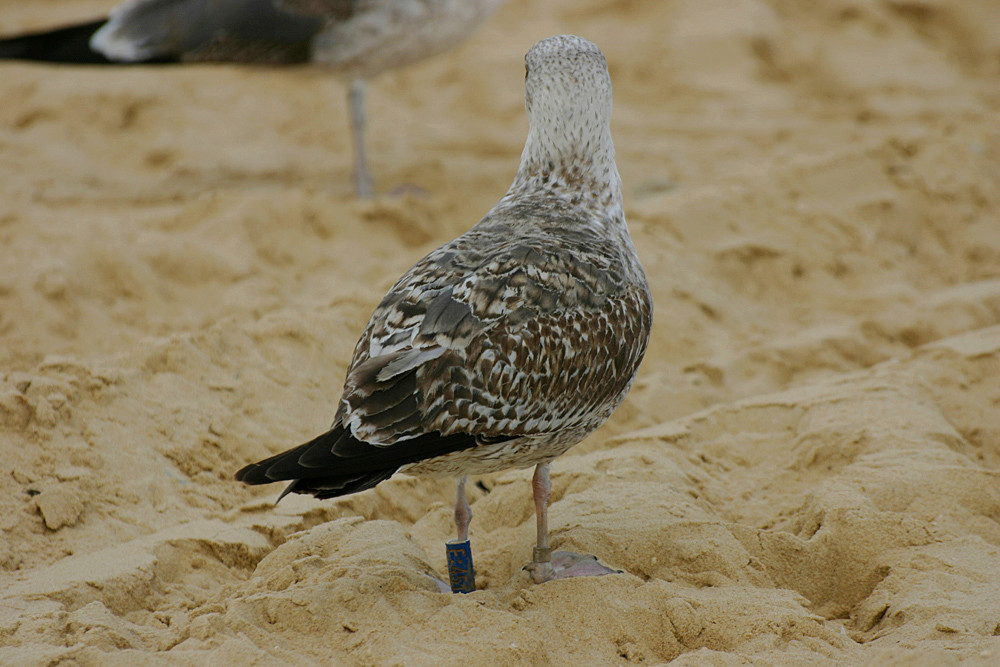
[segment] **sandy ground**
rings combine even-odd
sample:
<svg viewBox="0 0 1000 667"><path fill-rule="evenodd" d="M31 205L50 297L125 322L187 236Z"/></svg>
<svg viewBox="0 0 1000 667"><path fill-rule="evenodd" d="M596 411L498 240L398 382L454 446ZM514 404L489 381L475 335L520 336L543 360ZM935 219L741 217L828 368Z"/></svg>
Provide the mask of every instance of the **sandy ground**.
<svg viewBox="0 0 1000 667"><path fill-rule="evenodd" d="M0 662L6 665L449 664L905 665L1000 664L1000 9L994 0L769 1L511 0L460 51L378 79L371 89L371 157L381 198L365 204L352 199L343 84L319 71L232 68L110 69L0 64L0 624ZM474 494L473 538L480 591L465 597L436 594L425 574L444 571L443 541L451 536L452 483L401 477L338 502L292 496L274 509L277 488L247 489L231 480L237 467L315 435L329 424L354 342L385 289L421 255L472 225L508 187L525 136L522 55L537 39L564 31L597 41L608 57L616 90L614 129L630 224L654 290L654 338L633 394L609 424L554 464L554 545L596 554L624 574L532 585L520 569L530 556L534 522L526 470L484 478ZM114 1L0 2L0 33L94 17Z"/></svg>

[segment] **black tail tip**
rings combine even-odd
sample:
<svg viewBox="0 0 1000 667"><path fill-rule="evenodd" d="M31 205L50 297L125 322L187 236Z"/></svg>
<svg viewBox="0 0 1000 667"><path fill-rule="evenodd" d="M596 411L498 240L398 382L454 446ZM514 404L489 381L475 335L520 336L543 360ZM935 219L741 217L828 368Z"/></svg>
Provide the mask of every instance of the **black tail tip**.
<svg viewBox="0 0 1000 667"><path fill-rule="evenodd" d="M107 21L101 20L60 28L55 30L19 35L0 40L0 59L60 63L91 64L108 64L113 63L108 58L90 48L90 37Z"/></svg>
<svg viewBox="0 0 1000 667"><path fill-rule="evenodd" d="M272 482L274 481L266 477L262 468L258 464L254 463L246 466L237 471L234 476L235 480L250 485L254 485Z"/></svg>

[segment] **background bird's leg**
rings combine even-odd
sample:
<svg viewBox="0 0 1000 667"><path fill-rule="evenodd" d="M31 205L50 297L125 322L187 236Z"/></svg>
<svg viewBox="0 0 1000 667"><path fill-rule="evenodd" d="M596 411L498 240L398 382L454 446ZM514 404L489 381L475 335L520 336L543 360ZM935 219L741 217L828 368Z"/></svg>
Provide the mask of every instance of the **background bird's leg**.
<svg viewBox="0 0 1000 667"><path fill-rule="evenodd" d="M456 503L455 508L454 517L457 533L458 541L463 542L468 540L469 527L472 517L472 511L467 499L465 487L467 476L463 475L458 479Z"/></svg>
<svg viewBox="0 0 1000 667"><path fill-rule="evenodd" d="M365 147L365 104L364 100L367 84L365 80L358 78L351 82L349 90L349 105L354 156L354 176L356 195L361 198L370 198L373 194L373 184L367 165L367 157Z"/></svg>

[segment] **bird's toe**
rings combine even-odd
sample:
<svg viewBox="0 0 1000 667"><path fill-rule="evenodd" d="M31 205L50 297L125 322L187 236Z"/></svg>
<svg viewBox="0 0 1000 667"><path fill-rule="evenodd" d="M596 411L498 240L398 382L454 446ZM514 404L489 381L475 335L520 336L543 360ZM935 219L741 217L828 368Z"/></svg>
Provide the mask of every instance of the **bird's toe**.
<svg viewBox="0 0 1000 667"><path fill-rule="evenodd" d="M532 562L524 568L531 574L534 583L540 583L554 579L561 579L588 576L598 576L623 572L605 566L598 561L596 556L580 554L566 551L558 551L552 553L550 562Z"/></svg>

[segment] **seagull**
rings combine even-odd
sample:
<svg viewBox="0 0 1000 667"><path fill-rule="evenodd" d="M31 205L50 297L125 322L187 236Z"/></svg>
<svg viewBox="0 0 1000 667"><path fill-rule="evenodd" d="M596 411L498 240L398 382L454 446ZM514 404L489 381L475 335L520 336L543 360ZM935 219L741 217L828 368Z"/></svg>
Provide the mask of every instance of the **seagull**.
<svg viewBox="0 0 1000 667"><path fill-rule="evenodd" d="M331 430L306 443L239 470L235 479L251 485L292 480L280 498L291 491L326 499L369 489L397 473L459 477L454 520L460 542L467 539L472 513L465 494L466 476L535 466L532 483L538 539L528 569L534 582L613 571L569 551L551 553L547 524L551 461L582 440L610 417L630 390L647 347L652 319L652 295L626 224L610 128L612 89L605 56L595 44L578 36L560 35L539 41L526 53L526 107L531 124L517 174L507 194L470 230L427 255L400 278L376 308L355 349Z"/></svg>
<svg viewBox="0 0 1000 667"><path fill-rule="evenodd" d="M364 199L373 196L373 182L366 165L364 98L368 80L379 73L436 55L455 47L492 14L503 0L128 0L110 11L108 18L47 31L0 39L0 59L10 59L87 64L139 64L197 62L230 62L264 65L285 65L311 62L325 66L346 78L354 155L354 180L356 194Z"/></svg>

